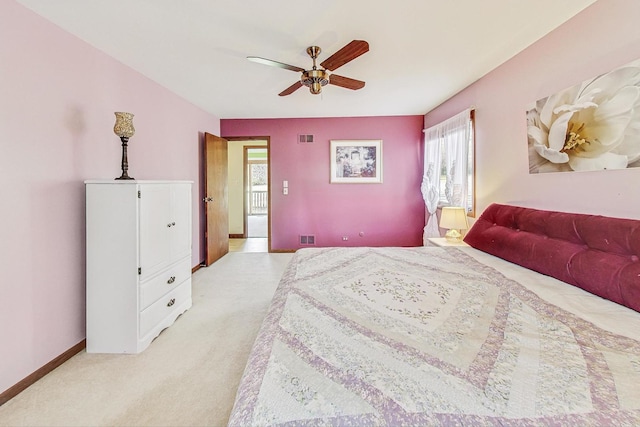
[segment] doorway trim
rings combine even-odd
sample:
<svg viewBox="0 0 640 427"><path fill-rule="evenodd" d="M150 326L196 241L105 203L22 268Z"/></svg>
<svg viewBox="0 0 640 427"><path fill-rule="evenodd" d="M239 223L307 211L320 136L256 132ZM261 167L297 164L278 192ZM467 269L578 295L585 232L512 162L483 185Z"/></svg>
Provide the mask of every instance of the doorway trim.
<svg viewBox="0 0 640 427"><path fill-rule="evenodd" d="M272 252L271 245L271 238L272 208L271 210L272 202L271 158L270 145L270 136L259 136L241 137L235 136L233 137L223 137L228 141L266 141L266 145L255 146L251 145L245 146L243 152L243 179L244 183L243 188L243 212L244 218L243 231L245 238L247 235L247 202L246 198L248 181L247 183L247 170L246 148L266 148L267 152L267 172L268 178L267 182L268 202L267 214L268 218L267 225L267 234L268 252Z"/></svg>

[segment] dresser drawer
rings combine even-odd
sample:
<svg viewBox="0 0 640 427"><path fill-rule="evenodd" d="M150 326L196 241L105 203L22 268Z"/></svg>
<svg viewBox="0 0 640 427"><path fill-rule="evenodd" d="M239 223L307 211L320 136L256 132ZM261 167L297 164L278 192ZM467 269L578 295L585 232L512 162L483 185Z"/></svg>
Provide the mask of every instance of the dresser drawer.
<svg viewBox="0 0 640 427"><path fill-rule="evenodd" d="M184 304L191 301L191 280L188 279L172 291L163 296L150 306L140 313L140 337L143 337L158 325L164 325L163 328L168 326L174 321L178 314L173 314L181 308L185 309ZM164 322L168 317L173 317L170 321ZM157 330L156 334L161 332Z"/></svg>
<svg viewBox="0 0 640 427"><path fill-rule="evenodd" d="M139 309L143 310L147 308L163 295L175 288L191 276L190 257L188 257L168 268L158 275L140 284L140 298Z"/></svg>

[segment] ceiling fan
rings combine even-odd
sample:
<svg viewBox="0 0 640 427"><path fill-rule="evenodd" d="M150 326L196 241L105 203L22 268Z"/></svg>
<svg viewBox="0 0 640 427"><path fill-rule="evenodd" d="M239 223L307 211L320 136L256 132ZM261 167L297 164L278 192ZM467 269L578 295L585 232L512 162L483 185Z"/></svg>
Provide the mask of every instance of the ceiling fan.
<svg viewBox="0 0 640 427"><path fill-rule="evenodd" d="M300 80L295 83L280 93L279 96L284 96L289 95L304 85L307 86L312 94L319 94L323 86L330 84L353 90L358 90L365 86L365 82L331 73L328 71L333 71L343 65L355 59L369 50L369 46L367 42L362 40L353 40L321 63L319 69L316 65L316 60L321 51L320 47L316 46L309 46L306 51L313 60L313 67L309 70L279 62L259 57L251 56L247 57L248 60L259 63L302 73Z"/></svg>

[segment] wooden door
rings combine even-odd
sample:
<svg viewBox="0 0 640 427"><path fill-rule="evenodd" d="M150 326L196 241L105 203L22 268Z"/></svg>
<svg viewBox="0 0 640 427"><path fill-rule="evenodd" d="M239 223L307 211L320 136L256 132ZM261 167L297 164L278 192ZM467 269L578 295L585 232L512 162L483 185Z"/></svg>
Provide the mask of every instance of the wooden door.
<svg viewBox="0 0 640 427"><path fill-rule="evenodd" d="M229 252L229 227L228 204L228 149L226 140L217 136L205 132L205 203L206 229L205 234L206 248L205 265L210 265Z"/></svg>

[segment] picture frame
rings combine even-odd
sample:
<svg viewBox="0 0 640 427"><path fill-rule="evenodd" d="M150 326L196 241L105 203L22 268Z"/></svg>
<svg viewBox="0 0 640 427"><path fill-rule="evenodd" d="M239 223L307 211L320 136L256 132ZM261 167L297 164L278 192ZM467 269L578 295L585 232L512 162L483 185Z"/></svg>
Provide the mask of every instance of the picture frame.
<svg viewBox="0 0 640 427"><path fill-rule="evenodd" d="M640 168L640 120L637 112L640 111L640 98L635 95L640 89L640 58L611 71L589 79L536 101L529 106L526 112L529 161L529 173L534 174L554 172L565 172L602 171L632 168Z"/></svg>
<svg viewBox="0 0 640 427"><path fill-rule="evenodd" d="M330 140L330 183L382 183L383 162L382 140Z"/></svg>

